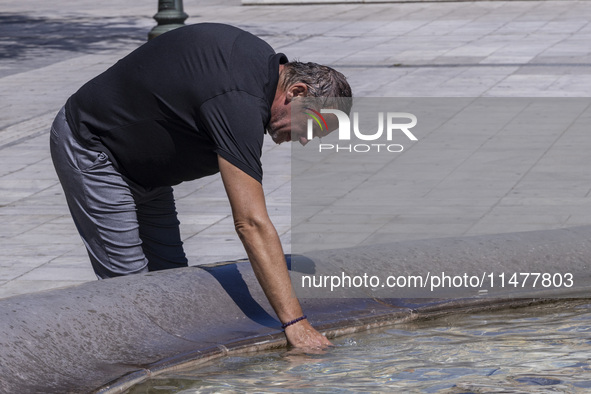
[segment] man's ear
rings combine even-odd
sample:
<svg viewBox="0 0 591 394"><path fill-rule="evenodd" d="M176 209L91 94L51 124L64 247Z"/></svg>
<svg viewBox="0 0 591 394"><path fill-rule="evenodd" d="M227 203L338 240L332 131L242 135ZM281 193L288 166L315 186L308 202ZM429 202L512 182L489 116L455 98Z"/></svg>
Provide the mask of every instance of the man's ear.
<svg viewBox="0 0 591 394"><path fill-rule="evenodd" d="M302 83L294 83L288 88L287 95L286 95L288 100L290 101L297 97L303 97L307 96L308 88L306 84Z"/></svg>

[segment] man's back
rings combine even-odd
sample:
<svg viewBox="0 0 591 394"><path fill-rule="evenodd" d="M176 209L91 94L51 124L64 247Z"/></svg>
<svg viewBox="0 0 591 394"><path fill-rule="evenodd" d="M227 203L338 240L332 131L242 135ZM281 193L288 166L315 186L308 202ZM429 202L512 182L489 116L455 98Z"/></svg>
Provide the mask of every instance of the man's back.
<svg viewBox="0 0 591 394"><path fill-rule="evenodd" d="M261 181L260 153L265 126L269 119L269 109L277 86L279 62L287 60L281 55L277 55L268 44L247 32L231 26L216 24L197 24L178 29L160 36L137 49L105 72L86 84L70 98L66 106L68 119L76 135L90 150L105 151L122 172L138 183L147 186L172 185L218 172L217 154L224 156L256 179Z"/></svg>

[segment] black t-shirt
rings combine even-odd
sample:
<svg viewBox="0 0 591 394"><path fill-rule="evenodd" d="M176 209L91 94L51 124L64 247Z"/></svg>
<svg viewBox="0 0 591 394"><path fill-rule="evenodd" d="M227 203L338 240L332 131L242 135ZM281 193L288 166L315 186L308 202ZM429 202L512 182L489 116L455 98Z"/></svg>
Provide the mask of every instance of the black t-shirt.
<svg viewBox="0 0 591 394"><path fill-rule="evenodd" d="M270 110L278 82L279 64L288 61L284 54L277 54L267 43L247 32L228 25L208 23L186 26L164 34L140 47L103 73L87 83L68 99L66 106L68 123L81 143L89 149L107 153L119 170L135 182L145 186L157 186L172 185L219 172L217 158L218 154L260 182L262 181L261 152L265 128L270 119Z"/></svg>

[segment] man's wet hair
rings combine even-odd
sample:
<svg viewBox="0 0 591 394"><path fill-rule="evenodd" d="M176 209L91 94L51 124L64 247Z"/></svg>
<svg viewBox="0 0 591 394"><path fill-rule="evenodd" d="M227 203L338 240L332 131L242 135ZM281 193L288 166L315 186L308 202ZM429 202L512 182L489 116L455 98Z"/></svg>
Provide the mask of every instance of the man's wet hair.
<svg viewBox="0 0 591 394"><path fill-rule="evenodd" d="M303 83L307 85L308 89L308 98L320 98L317 100L311 100L316 102L320 101L319 106L326 108L331 108L338 109L349 114L352 106L352 90L344 75L330 67L311 62L305 62L294 61L284 64L284 68L279 81L280 86L285 89L296 83Z"/></svg>

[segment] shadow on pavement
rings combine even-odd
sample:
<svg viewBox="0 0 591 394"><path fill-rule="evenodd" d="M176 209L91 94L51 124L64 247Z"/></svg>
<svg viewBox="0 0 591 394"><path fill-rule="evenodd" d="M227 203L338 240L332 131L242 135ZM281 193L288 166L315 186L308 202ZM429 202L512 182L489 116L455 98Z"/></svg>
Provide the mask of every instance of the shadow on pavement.
<svg viewBox="0 0 591 394"><path fill-rule="evenodd" d="M10 59L17 59L21 60L30 58L51 57L52 53L69 52L76 53L93 52L97 50L113 48L123 44L128 45L132 42L137 41L138 45L146 41L149 23L148 18L140 16L136 18L124 17L115 17L91 19L87 18L47 18L7 13L0 13L0 61Z"/></svg>

